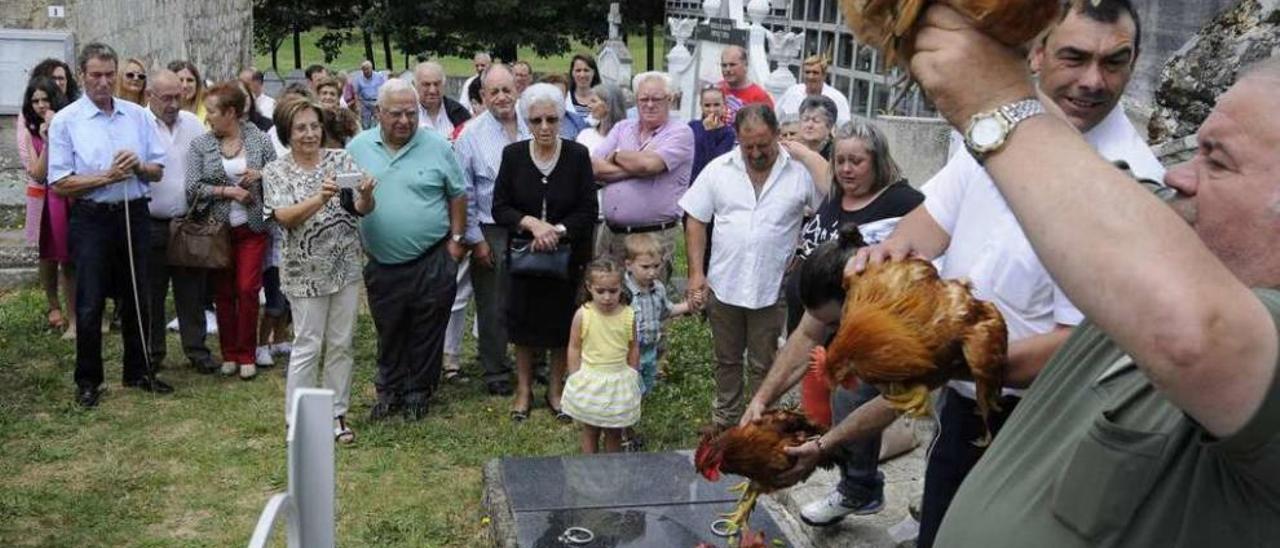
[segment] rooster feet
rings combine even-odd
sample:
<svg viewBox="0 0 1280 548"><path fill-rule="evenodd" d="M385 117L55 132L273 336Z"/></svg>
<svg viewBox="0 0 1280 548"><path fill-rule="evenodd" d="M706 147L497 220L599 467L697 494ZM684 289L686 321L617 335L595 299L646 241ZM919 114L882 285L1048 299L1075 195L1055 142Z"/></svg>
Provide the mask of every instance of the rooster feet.
<svg viewBox="0 0 1280 548"><path fill-rule="evenodd" d="M904 387L900 384L890 383L883 392L884 398L895 408L912 417L928 416L930 404L929 389L926 385L916 385L909 387Z"/></svg>

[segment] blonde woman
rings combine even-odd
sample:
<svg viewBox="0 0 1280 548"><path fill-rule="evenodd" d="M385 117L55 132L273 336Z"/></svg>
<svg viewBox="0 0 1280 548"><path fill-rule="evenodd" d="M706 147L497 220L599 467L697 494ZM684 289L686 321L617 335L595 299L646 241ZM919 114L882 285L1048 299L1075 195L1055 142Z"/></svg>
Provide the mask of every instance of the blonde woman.
<svg viewBox="0 0 1280 548"><path fill-rule="evenodd" d="M199 120L207 126L206 118L207 112L205 103L206 87L197 67L189 61L177 60L170 63L167 68L178 75L182 94L182 109L195 114Z"/></svg>
<svg viewBox="0 0 1280 548"><path fill-rule="evenodd" d="M123 64L122 70L119 72L116 87L115 96L141 106L146 106L145 96L147 75L145 63L136 58L127 58Z"/></svg>

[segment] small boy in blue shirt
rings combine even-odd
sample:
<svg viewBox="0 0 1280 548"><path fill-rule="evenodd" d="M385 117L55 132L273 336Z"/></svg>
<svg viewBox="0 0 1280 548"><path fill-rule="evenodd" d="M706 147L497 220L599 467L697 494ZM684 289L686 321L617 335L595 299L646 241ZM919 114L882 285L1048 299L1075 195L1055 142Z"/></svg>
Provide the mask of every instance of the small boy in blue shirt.
<svg viewBox="0 0 1280 548"><path fill-rule="evenodd" d="M647 394L654 386L657 378L659 346L662 336L664 321L673 317L688 314L690 309L687 303L674 304L668 299L665 285L658 279L662 263L662 248L658 239L650 233L628 235L624 241L626 252L626 265L625 285L631 296L631 305L635 312L640 357L641 389L643 394Z"/></svg>

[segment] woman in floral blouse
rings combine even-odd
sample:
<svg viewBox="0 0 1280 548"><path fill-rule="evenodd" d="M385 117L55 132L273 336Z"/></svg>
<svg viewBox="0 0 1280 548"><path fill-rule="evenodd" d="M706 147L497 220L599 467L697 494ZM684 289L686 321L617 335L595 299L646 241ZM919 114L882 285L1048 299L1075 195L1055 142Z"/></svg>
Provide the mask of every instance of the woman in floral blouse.
<svg viewBox="0 0 1280 548"><path fill-rule="evenodd" d="M323 386L334 391L335 439L341 443L352 443L355 437L346 420L353 366L352 342L356 319L363 253L358 231L358 218L374 210L373 179L361 174L357 189L339 189L338 175L360 173L344 150L322 148L324 137L321 106L312 100L301 98L280 103L273 117L282 143L291 151L264 168L265 211L285 229L281 262L282 289L292 303L295 334L286 385L286 422L294 389L315 386L320 356L323 351Z"/></svg>

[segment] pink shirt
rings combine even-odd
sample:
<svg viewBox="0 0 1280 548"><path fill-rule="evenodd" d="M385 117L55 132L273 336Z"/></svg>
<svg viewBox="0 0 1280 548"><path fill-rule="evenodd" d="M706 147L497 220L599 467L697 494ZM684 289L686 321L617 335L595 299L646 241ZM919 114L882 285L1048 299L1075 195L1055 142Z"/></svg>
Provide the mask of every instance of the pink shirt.
<svg viewBox="0 0 1280 548"><path fill-rule="evenodd" d="M651 177L627 179L608 184L604 187L601 205L607 225L634 227L660 224L681 219L683 211L677 203L689 186L694 152L693 131L684 123L670 119L645 140L641 140L639 120L627 119L617 123L602 143L593 150L593 156L603 158L616 151L650 151L659 155L667 167L666 171Z"/></svg>

